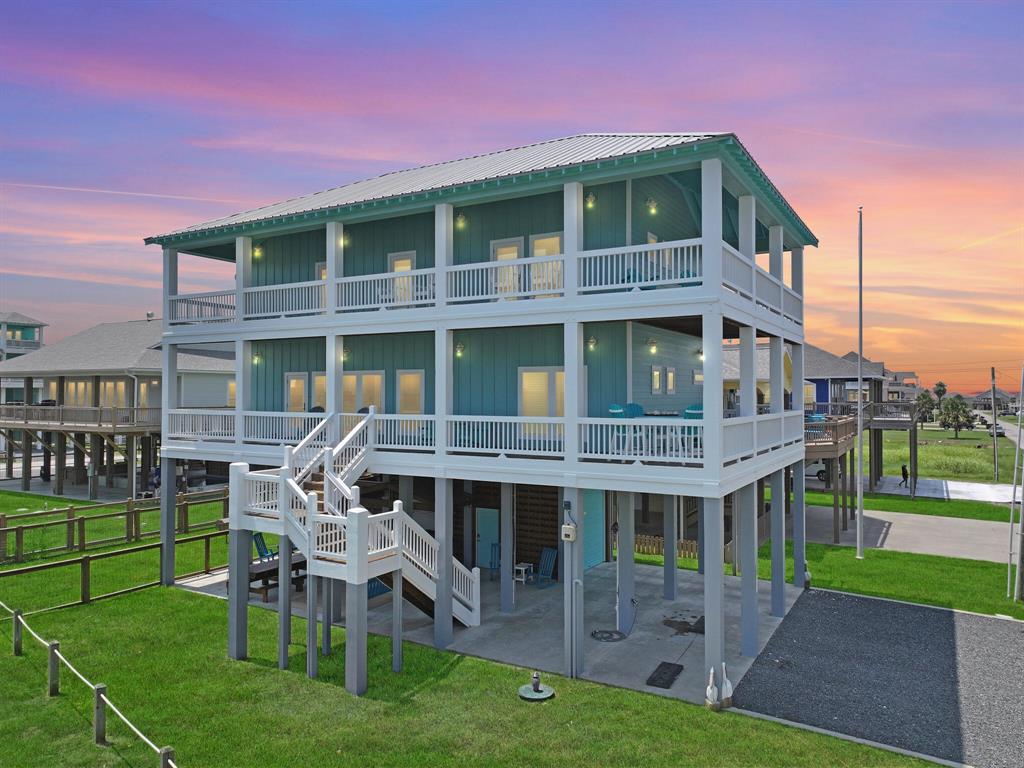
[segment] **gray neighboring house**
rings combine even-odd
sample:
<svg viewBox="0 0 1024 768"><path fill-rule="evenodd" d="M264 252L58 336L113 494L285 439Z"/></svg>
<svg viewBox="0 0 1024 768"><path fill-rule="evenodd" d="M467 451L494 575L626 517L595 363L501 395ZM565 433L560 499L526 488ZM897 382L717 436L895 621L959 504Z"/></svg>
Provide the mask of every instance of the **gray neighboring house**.
<svg viewBox="0 0 1024 768"><path fill-rule="evenodd" d="M992 411L992 392L990 388L977 393L972 397L966 398L973 409L988 412ZM995 390L995 402L996 410L999 412L1009 409L1014 405L1016 399L1014 395L1009 392L997 387Z"/></svg>
<svg viewBox="0 0 1024 768"><path fill-rule="evenodd" d="M0 375L33 395L31 403L0 405L0 429L9 448L5 455L6 479L15 476L15 456L21 454L21 489L30 489L33 448L41 444L43 461L40 477L52 481L52 492L62 495L66 482L89 485L90 498L97 498L100 478L104 474L107 487L124 487L133 496L145 486L158 454L161 425L162 359L161 348L162 322L145 320L100 324L28 354L0 363ZM179 368L174 387L179 401L196 408L229 410L234 407L234 359L231 351L207 348L200 354L190 350L179 355ZM69 446L73 457L72 466L66 466Z"/></svg>
<svg viewBox="0 0 1024 768"><path fill-rule="evenodd" d="M806 403L826 404L831 403L852 403L857 401L857 390L858 370L856 353L851 352L844 356L838 356L822 348L809 344L805 344L805 381L813 387L813 392L808 392L805 398ZM883 399L883 364L873 363L865 359L861 374L864 382L864 396L870 402L877 402Z"/></svg>

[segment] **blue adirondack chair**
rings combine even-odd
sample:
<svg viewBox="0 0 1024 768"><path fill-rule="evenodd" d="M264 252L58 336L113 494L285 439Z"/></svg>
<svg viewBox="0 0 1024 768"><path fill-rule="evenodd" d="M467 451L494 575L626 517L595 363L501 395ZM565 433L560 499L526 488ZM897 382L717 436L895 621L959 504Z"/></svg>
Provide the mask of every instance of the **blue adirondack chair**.
<svg viewBox="0 0 1024 768"><path fill-rule="evenodd" d="M624 414L626 418L638 418L644 416L644 407L636 402L626 403Z"/></svg>
<svg viewBox="0 0 1024 768"><path fill-rule="evenodd" d="M262 532L256 532L253 536L253 541L255 545L261 562L265 562L276 559L278 555L277 552L269 549L264 539Z"/></svg>
<svg viewBox="0 0 1024 768"><path fill-rule="evenodd" d="M536 578L536 583L539 588L549 587L554 585L553 571L557 557L557 549L546 547L542 551Z"/></svg>

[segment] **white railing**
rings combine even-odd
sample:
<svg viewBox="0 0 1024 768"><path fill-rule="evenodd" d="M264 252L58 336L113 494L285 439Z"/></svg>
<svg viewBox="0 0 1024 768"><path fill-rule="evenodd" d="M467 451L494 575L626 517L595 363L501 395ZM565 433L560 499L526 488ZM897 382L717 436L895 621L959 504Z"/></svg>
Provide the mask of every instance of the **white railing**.
<svg viewBox="0 0 1024 768"><path fill-rule="evenodd" d="M453 557L452 562L453 569L452 580L453 597L470 611L469 626L480 626L480 568L468 569L458 560Z"/></svg>
<svg viewBox="0 0 1024 768"><path fill-rule="evenodd" d="M280 485L280 472L276 469L270 470L252 471L244 474L242 510L244 514L277 519L278 515ZM236 492L232 487L231 492Z"/></svg>
<svg viewBox="0 0 1024 768"><path fill-rule="evenodd" d="M399 514L405 514L393 509L389 511L368 516L367 537L367 555L373 559L399 554L399 550L395 535L395 528L398 523Z"/></svg>
<svg viewBox="0 0 1024 768"><path fill-rule="evenodd" d="M802 440L804 432L804 417L802 412L798 412L789 411L784 416L784 442L789 443L798 440Z"/></svg>
<svg viewBox="0 0 1024 768"><path fill-rule="evenodd" d="M431 580L436 580L438 574L437 565L438 541L426 531L407 514L403 514L401 518L402 531L401 536L404 558Z"/></svg>
<svg viewBox="0 0 1024 768"><path fill-rule="evenodd" d="M728 244L722 242L722 268L723 282L726 286L745 298L752 299L754 294L754 263Z"/></svg>
<svg viewBox="0 0 1024 768"><path fill-rule="evenodd" d="M540 456L555 457L564 455L564 420L559 418L492 416L450 416L447 420L447 443L450 451L458 453L493 454L523 454L532 457Z"/></svg>
<svg viewBox="0 0 1024 768"><path fill-rule="evenodd" d="M346 517L329 514L315 514L312 520L313 542L313 554L315 558L332 560L344 562L347 557Z"/></svg>
<svg viewBox="0 0 1024 768"><path fill-rule="evenodd" d="M700 239L695 239L636 246L631 246L580 252L578 259L578 271L579 289L581 293L614 290L633 290L647 287L699 285L702 281L702 252Z"/></svg>
<svg viewBox="0 0 1024 768"><path fill-rule="evenodd" d="M245 288L244 293L244 318L249 319L321 313L325 309L326 287L324 281L308 281L305 282Z"/></svg>
<svg viewBox="0 0 1024 768"><path fill-rule="evenodd" d="M321 420L296 446L287 448L285 466L291 468L296 482L300 483L322 464L322 457L328 445L332 420L330 416Z"/></svg>
<svg viewBox="0 0 1024 768"><path fill-rule="evenodd" d="M340 311L351 311L424 306L432 305L435 300L435 270L431 268L395 273L384 273L340 278L336 281L337 301Z"/></svg>
<svg viewBox="0 0 1024 768"><path fill-rule="evenodd" d="M564 256L559 255L475 263L450 267L447 272L448 286L448 303L454 303L490 300L544 298L562 296L564 292L563 268Z"/></svg>
<svg viewBox="0 0 1024 768"><path fill-rule="evenodd" d="M580 420L580 458L587 460L614 461L638 461L703 466L703 422L697 420L669 419L638 419L584 418Z"/></svg>
<svg viewBox="0 0 1024 768"><path fill-rule="evenodd" d="M0 422L34 424L75 425L106 427L131 426L158 426L160 422L161 408L144 408L113 406L68 406L12 405L0 405Z"/></svg>
<svg viewBox="0 0 1024 768"><path fill-rule="evenodd" d="M275 412L247 411L243 413L243 441L250 442L281 445L282 444L296 444L321 424L325 417L323 413Z"/></svg>
<svg viewBox="0 0 1024 768"><path fill-rule="evenodd" d="M803 304L802 297L787 286L783 287L783 312L784 316L796 323L802 324L803 318Z"/></svg>
<svg viewBox="0 0 1024 768"><path fill-rule="evenodd" d="M432 451L435 447L435 420L433 416L425 415L411 415L377 414L375 418L376 424L376 440L374 448L378 450L399 451Z"/></svg>
<svg viewBox="0 0 1024 768"><path fill-rule="evenodd" d="M24 339L8 338L4 339L0 338L0 348L19 349L39 349L42 345L38 339Z"/></svg>
<svg viewBox="0 0 1024 768"><path fill-rule="evenodd" d="M205 323L231 321L235 319L236 313L236 292L232 290L187 294L180 294L169 297L169 315L168 322L173 324Z"/></svg>
<svg viewBox="0 0 1024 768"><path fill-rule="evenodd" d="M755 417L749 416L726 419L723 423L723 448L722 453L723 463L729 463L755 454L756 430Z"/></svg>
<svg viewBox="0 0 1024 768"><path fill-rule="evenodd" d="M759 267L756 267L755 275L756 283L756 302L777 314L782 314L782 301L783 285L782 281Z"/></svg>
<svg viewBox="0 0 1024 768"><path fill-rule="evenodd" d="M218 409L201 410L191 409L177 409L168 412L168 430L164 438L178 440L231 442L235 441L235 414L234 410Z"/></svg>
<svg viewBox="0 0 1024 768"><path fill-rule="evenodd" d="M758 416L756 423L756 442L758 451L768 450L777 447L783 443L783 414L768 414L770 415Z"/></svg>
<svg viewBox="0 0 1024 768"><path fill-rule="evenodd" d="M343 425L347 418L353 416L359 417L359 421L352 427L347 430L342 440L329 451L325 464L338 478L344 478L348 472L366 453L373 442L372 432L375 427L376 409L371 406L368 414L340 414Z"/></svg>

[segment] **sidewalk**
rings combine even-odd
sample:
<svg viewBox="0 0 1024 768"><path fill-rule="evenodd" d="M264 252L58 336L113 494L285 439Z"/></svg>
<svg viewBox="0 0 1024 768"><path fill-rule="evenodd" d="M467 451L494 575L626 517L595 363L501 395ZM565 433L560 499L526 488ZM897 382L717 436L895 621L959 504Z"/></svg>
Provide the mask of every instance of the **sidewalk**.
<svg viewBox="0 0 1024 768"><path fill-rule="evenodd" d="M969 500L1008 504L1012 501L1012 485L1008 483L986 483L925 478L919 478L916 496L929 498ZM875 492L909 497L909 490L899 486L900 478L893 476L883 476L876 485ZM1021 490L1018 486L1016 498L1019 502L1021 498Z"/></svg>

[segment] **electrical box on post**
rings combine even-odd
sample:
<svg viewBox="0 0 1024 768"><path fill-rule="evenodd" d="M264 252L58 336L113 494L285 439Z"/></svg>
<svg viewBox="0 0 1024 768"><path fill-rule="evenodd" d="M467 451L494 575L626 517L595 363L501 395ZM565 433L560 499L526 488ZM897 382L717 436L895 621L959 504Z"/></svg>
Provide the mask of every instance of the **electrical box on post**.
<svg viewBox="0 0 1024 768"><path fill-rule="evenodd" d="M577 535L577 527L570 523L568 523L561 526L561 540L568 542L572 542L576 541Z"/></svg>

